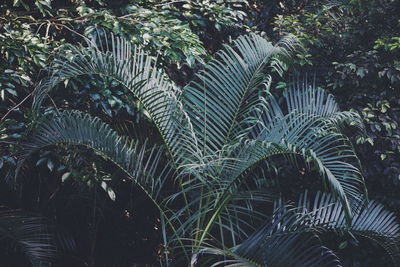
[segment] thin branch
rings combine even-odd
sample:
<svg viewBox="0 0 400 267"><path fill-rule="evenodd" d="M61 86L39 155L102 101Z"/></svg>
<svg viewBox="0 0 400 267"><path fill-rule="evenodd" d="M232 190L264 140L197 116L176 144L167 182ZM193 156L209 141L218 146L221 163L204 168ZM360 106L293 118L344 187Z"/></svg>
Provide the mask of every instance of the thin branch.
<svg viewBox="0 0 400 267"><path fill-rule="evenodd" d="M178 3L188 3L188 1L186 0L180 0L176 1L173 1L165 3L157 4L154 6L162 6Z"/></svg>
<svg viewBox="0 0 400 267"><path fill-rule="evenodd" d="M30 93L19 103L10 109L8 111L0 120L1 123L12 111L16 109L24 103L32 94L32 92Z"/></svg>
<svg viewBox="0 0 400 267"><path fill-rule="evenodd" d="M79 36L88 41L90 41L87 37L81 34L67 26L63 24L57 23L52 23L52 24L57 26L62 27Z"/></svg>

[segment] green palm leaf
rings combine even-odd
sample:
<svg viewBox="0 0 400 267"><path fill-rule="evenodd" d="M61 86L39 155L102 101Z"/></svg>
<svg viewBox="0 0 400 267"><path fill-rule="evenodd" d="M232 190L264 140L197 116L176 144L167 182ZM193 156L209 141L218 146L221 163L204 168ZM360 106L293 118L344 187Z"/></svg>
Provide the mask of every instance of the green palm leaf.
<svg viewBox="0 0 400 267"><path fill-rule="evenodd" d="M359 169L358 160L347 137L340 133L335 123L324 115L311 108L309 113L300 104L294 105L289 105L295 110L288 110L288 115L284 113L272 96L266 104L266 109L259 124L251 132L253 140L245 141L245 145L237 147L240 152L245 157L242 166L238 166L235 177L248 168L260 161L272 156L280 154L290 156L287 158L296 164L297 159L300 155L310 168L316 168L323 178L325 186L330 189L331 193L337 198L341 200L348 214L348 220L351 215L350 198L362 201L366 196L365 186L363 177ZM297 102L306 103L308 98L306 94L300 94ZM335 110L335 117L340 117L341 113ZM288 93L288 100L292 95L297 93ZM327 107L321 110L328 110ZM324 96L323 92L319 94Z"/></svg>
<svg viewBox="0 0 400 267"><path fill-rule="evenodd" d="M50 69L49 77L39 84L34 93L34 107L39 108L46 94L64 80L78 77L84 75L98 75L104 78L110 78L120 83L130 91L136 99L138 99L159 131L172 158L177 163L186 162L195 156L197 161L201 161L201 152L197 149L195 136L190 122L179 101L180 91L156 65L156 59L150 56L139 47L131 45L129 41L111 35L111 38L105 38L97 44L93 41L89 42L87 47L77 47L71 46L69 53L56 59Z"/></svg>
<svg viewBox="0 0 400 267"><path fill-rule="evenodd" d="M233 140L247 134L258 119L261 102L259 97L263 86L268 88L271 76L263 74L268 63L275 57L275 67L279 66L276 56L289 53L290 49L296 44L294 38L290 36L275 46L260 36L253 34L248 36L242 36L235 40L231 46L226 45L223 49L216 54L216 58L207 64L191 83L184 88L183 101L185 108L189 114L201 148L209 154L221 149Z"/></svg>
<svg viewBox="0 0 400 267"><path fill-rule="evenodd" d="M395 219L394 213L385 210L381 204L372 201L358 213L354 215L350 224L346 223L344 210L341 203L335 200L331 195L318 192L314 199L309 199L307 192L300 197L297 207L279 204L273 216L272 221L253 233L248 239L238 246L232 249L219 249L210 245L203 248L203 253L226 256L230 259L220 262L221 265L230 263L234 266L336 266L340 265L334 254L316 241L316 235L321 235L331 232L342 235L349 234L354 237L358 236L370 239L382 246L391 257L395 265L399 262L400 252L399 246L400 226Z"/></svg>
<svg viewBox="0 0 400 267"><path fill-rule="evenodd" d="M359 114L354 112L344 111L340 111L339 106L333 95L315 85L310 83L306 79L301 82L300 80L284 92L284 98L286 101L288 111L299 113L305 113L323 117L334 124L340 129L350 125L358 130L359 133L364 134L365 132L365 127Z"/></svg>
<svg viewBox="0 0 400 267"><path fill-rule="evenodd" d="M236 216L240 211L242 218L246 217L241 206L234 203L236 195L243 191L243 183L248 175L246 171L259 162L267 160L278 155L283 155L296 164L300 157L306 162L308 167L317 169L321 175L326 186L336 198L342 202L346 212L346 217L349 222L352 214L351 205L357 203L363 199L365 185L360 171L353 163L357 163L357 159L346 137L338 132L336 126L322 116L308 113L299 113L295 111L285 115L272 96L265 106L269 108L263 115L263 120L259 122L262 127L252 129L256 139L252 140L243 138L238 142L226 147L225 157L221 157L215 166L205 166L209 179L203 177L196 181L191 180L190 185L182 194L190 191L197 192L203 190L202 194L183 209L187 211L196 207L200 207L179 229L181 233L185 232L189 226L195 229L200 219L203 231L198 239L200 244L210 236L211 232L218 228L222 240L225 230L229 228L234 243L246 236L246 231L242 231L240 226L247 223L242 219L233 226L228 225L239 216ZM259 217L251 205L247 205L246 214L255 218ZM208 199L206 203L202 203L204 198ZM183 210L178 213L183 215Z"/></svg>
<svg viewBox="0 0 400 267"><path fill-rule="evenodd" d="M341 266L337 258L333 252L327 248L321 245L316 235L312 234L309 226L304 223L308 221L307 216L301 217L293 210L281 210L275 212L272 222L259 229L240 245L231 249L217 249L210 246L205 246L202 251L203 253L223 256L227 258L216 263L214 266L270 266L274 267L283 266Z"/></svg>
<svg viewBox="0 0 400 267"><path fill-rule="evenodd" d="M49 146L62 144L71 145L82 145L94 150L99 155L105 159L112 161L124 171L129 178L146 192L149 197L157 203L157 199L161 190L165 180L170 174L172 170L170 166L166 165L161 165L160 160L164 152L162 147L141 145L137 142L127 140L119 135L113 130L99 119L78 111L63 111L54 117L43 121L35 133L25 145L20 153L17 169L21 167L26 159L34 152Z"/></svg>
<svg viewBox="0 0 400 267"><path fill-rule="evenodd" d="M344 234L349 233L353 236L365 237L379 244L391 257L396 267L400 261L400 245L399 241L400 235L400 226L396 220L395 213L385 210L384 206L374 201L370 201L367 206L353 216L350 225L345 222L345 214L341 203L334 200L334 198L329 194L318 192L315 197L311 200L306 191L300 198L298 204L300 213L311 217L310 225L314 227L322 227L324 231L332 231L338 234Z"/></svg>
<svg viewBox="0 0 400 267"><path fill-rule="evenodd" d="M0 239L6 241L8 246L11 248L15 248L25 254L33 266L37 267L46 266L53 266L61 254L67 252L71 253L75 248L75 244L74 240L64 233L55 231L54 226L48 221L41 217L25 213L19 210L10 210L9 208L1 207L0 210Z"/></svg>

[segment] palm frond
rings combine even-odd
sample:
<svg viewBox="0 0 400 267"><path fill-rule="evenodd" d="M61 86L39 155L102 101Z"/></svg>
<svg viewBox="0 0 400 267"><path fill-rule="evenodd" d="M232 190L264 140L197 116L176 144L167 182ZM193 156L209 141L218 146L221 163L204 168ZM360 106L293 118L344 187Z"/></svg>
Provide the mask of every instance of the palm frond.
<svg viewBox="0 0 400 267"><path fill-rule="evenodd" d="M208 154L218 151L231 141L247 134L258 119L260 112L260 93L267 90L261 86L268 88L271 77L263 73L268 62L274 58L279 62L275 56L289 53L290 49L296 44L290 36L287 41L282 41L282 46L278 45L275 46L260 36L253 34L248 36L242 36L235 40L231 46L226 45L223 50L217 53L215 59L204 66L204 70L197 74L195 79L184 88L183 97L184 106L189 114L201 148Z"/></svg>
<svg viewBox="0 0 400 267"><path fill-rule="evenodd" d="M57 232L53 225L42 217L31 215L19 210L14 210L4 207L0 207L0 240L6 242L9 247L22 252L29 260L33 266L52 266L62 254L67 252L70 253L75 249L75 242L71 237L60 231Z"/></svg>
<svg viewBox="0 0 400 267"><path fill-rule="evenodd" d="M276 212L272 222L268 224L256 231L246 240L238 246L231 249L217 249L210 246L205 246L202 251L204 253L222 256L227 258L218 262L213 266L306 266L340 266L340 262L332 251L321 245L316 235L309 231L311 227L304 226L304 222L307 222L307 217L301 217L292 210L281 210Z"/></svg>
<svg viewBox="0 0 400 267"><path fill-rule="evenodd" d="M396 267L399 261L400 252L399 248L400 226L395 219L394 213L388 211L379 203L372 201L351 219L350 225L345 219L346 215L341 202L335 200L330 194L317 192L315 198L311 199L306 191L300 198L296 207L279 202L272 218L272 222L264 226L254 233L244 242L235 249L235 253L243 257L258 262L267 257L263 254L269 254L268 245L275 245L275 240L277 237L277 247L287 242L288 247L282 251L288 254L299 250L302 245L297 238L302 237L306 238L304 242L314 234L318 236L329 233L333 233L341 235L349 234L354 237L364 237L372 240L381 245L393 260ZM301 266L310 266L318 261L315 259L310 258L310 262L304 265L298 264ZM294 263L286 266L298 266ZM280 253L280 250L274 253Z"/></svg>
<svg viewBox="0 0 400 267"><path fill-rule="evenodd" d="M222 257L224 260L217 261L214 266L336 266L341 265L334 253L319 242L318 236L329 233L344 235L349 234L354 237L364 237L373 241L382 246L392 259L395 266L399 263L400 252L399 248L400 226L396 221L393 213L385 210L381 204L372 201L358 213L354 215L350 224L346 222L344 209L341 203L328 194L318 192L314 199L310 199L307 192L300 197L296 207L279 203L273 215L271 222L266 224L250 236L242 244L232 248L223 248L204 242L200 253Z"/></svg>
<svg viewBox="0 0 400 267"><path fill-rule="evenodd" d="M318 116L303 114L294 114L292 113L278 119L273 118L274 122L269 123L258 136L258 139L242 141L244 142L236 147L238 157L242 159L238 163L234 171L229 171L222 175L231 179L235 179L244 178L243 173L257 163L279 155L286 157L293 165L298 163L300 157L309 169L315 168L321 175L324 184L336 198L341 200L350 218L352 213L349 199L355 199L362 201L365 197L365 184L359 168L355 165L358 161L347 139L341 134L335 132L335 128Z"/></svg>
<svg viewBox="0 0 400 267"><path fill-rule="evenodd" d="M181 92L168 78L165 73L156 67L156 58L150 56L139 47L131 45L130 41L111 35L111 39L106 35L105 39L100 39L99 43L90 40L86 47L79 47L71 46L69 54L59 57L51 64L49 77L43 81L34 91L34 107L38 109L47 93L64 80L78 77L84 75L98 75L104 78L111 78L121 84L138 99L159 131L172 158L176 163L185 162L196 156L196 161L201 161L201 152L197 149L195 136L192 129L191 123L183 109L182 105L179 100Z"/></svg>
<svg viewBox="0 0 400 267"><path fill-rule="evenodd" d="M186 210L199 206L203 207L193 214L190 221L180 228L182 233L190 225L194 226L199 221L195 220L207 214L210 220L202 220L203 231L199 240L199 244L205 240L216 226L226 229L230 228L233 242L240 239L244 236L239 224L237 229L226 224L233 218L234 210L230 208L234 203L235 196L242 190L243 181L246 177L246 171L257 163L278 155L284 155L295 164L300 156L309 168L316 168L320 173L327 188L329 188L333 195L342 202L346 212L346 217L349 222L352 213L351 204L356 202L350 200L362 200L365 187L362 176L358 168L350 163L357 160L347 140L342 134L336 132L336 128L326 121L323 117L312 114L302 113L292 113L285 115L276 103L272 102L272 112L267 114L269 119L257 137L261 140L247 140L242 143L238 142L231 147L230 155L232 159L222 159L217 168L207 169L213 178L212 180L198 180L199 186L193 181L184 193L188 192L192 187L194 192L198 192L203 185L205 190L210 193L200 195L209 200L206 205L200 204L202 200L200 196L195 199L196 203ZM256 215L251 207L247 209L248 214ZM278 117L270 115L283 114ZM221 229L220 233L225 232Z"/></svg>
<svg viewBox="0 0 400 267"><path fill-rule="evenodd" d="M395 266L398 266L400 259L400 226L395 217L394 213L386 210L384 206L374 201L370 201L367 206L358 213L354 215L350 225L345 222L345 214L341 203L334 200L332 196L326 193L318 192L312 200L306 191L300 198L298 202L299 212L306 214L311 218L310 224L314 227L322 227L324 231L332 231L338 234L344 234L349 233L353 236L360 236L372 240L381 246L391 257Z"/></svg>
<svg viewBox="0 0 400 267"><path fill-rule="evenodd" d="M364 134L365 132L365 127L359 114L355 112L344 111L340 111L339 106L333 95L322 89L317 87L314 83L309 83L306 77L303 81L299 80L297 82L293 82L292 86L284 92L284 97L286 101L288 112L305 113L323 117L334 124L340 129L344 128L346 126L351 126L357 129L357 133Z"/></svg>
<svg viewBox="0 0 400 267"><path fill-rule="evenodd" d="M236 174L228 174L232 177L237 177L245 170L260 161L279 154L286 155L289 160L296 164L298 157L302 157L309 168L316 168L321 175L325 185L335 197L341 200L350 218L351 212L349 197L361 201L366 198L366 191L363 177L361 173L358 160L347 137L340 133L336 123L331 123L337 118L343 116L332 98L314 87L306 90L304 94L289 90L287 94L288 106L288 114L284 112L272 95L267 99L264 112L258 125L253 128L250 136L251 140L246 140L244 145L235 147L244 157L242 166L238 166Z"/></svg>
<svg viewBox="0 0 400 267"><path fill-rule="evenodd" d="M135 183L145 191L151 199L157 203L157 199L165 180L170 174L172 170L170 166L160 164L162 156L164 153L162 147L142 145L137 142L127 140L120 136L106 124L99 119L78 111L62 111L57 115L42 122L32 137L24 144L20 154L17 169L23 165L25 160L34 152L45 147L62 144L71 145L82 145L94 150L99 155L105 159L113 162Z"/></svg>

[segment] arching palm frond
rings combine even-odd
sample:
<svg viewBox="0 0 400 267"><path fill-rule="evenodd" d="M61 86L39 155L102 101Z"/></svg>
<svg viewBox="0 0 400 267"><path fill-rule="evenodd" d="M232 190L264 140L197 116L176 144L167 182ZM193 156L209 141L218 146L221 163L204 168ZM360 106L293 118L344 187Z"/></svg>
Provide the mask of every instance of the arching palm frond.
<svg viewBox="0 0 400 267"><path fill-rule="evenodd" d="M224 238L235 243L248 233L252 227L248 224L247 231L243 231L241 226L246 224L247 215L259 217L256 210L249 204L246 210L235 202L235 196L243 192L243 182L246 177L247 170L259 162L267 160L277 155L283 155L296 164L300 157L310 169L314 168L320 173L325 185L332 193L334 197L342 202L348 223L350 222L352 213L352 205L356 206L365 197L365 187L362 175L356 165L357 159L346 137L339 133L335 125L322 116L311 113L301 113L294 111L285 115L275 100L271 97L266 104L267 109L259 126L253 130L254 140L242 138L241 141L227 147L225 155L215 167L208 165L206 169L211 178L204 181L200 180L192 182L185 192L189 192L192 187L195 194L199 194L199 189L203 187L203 193L191 202L196 202L183 209L187 210L195 208L198 211L193 213L186 225L181 227L183 233L189 224L194 228L199 226L198 221L201 220L200 227L204 231L196 238L200 244L210 236L211 232L219 232L222 240L225 229L230 229L231 238ZM241 213L234 226L228 224ZM206 204L202 203L201 197L208 199ZM221 230L215 230L218 226ZM211 219L200 219L207 217Z"/></svg>
<svg viewBox="0 0 400 267"><path fill-rule="evenodd" d="M398 266L400 259L400 225L396 220L395 213L385 210L384 206L374 201L370 201L367 206L363 208L360 212L354 215L350 225L346 223L343 208L341 203L334 200L332 196L326 193L318 192L312 200L306 191L300 198L298 202L299 212L304 215L306 214L311 217L310 225L313 227L322 227L323 231L331 231L338 234L344 234L349 233L353 236L365 237L379 244L391 257L395 266Z"/></svg>
<svg viewBox="0 0 400 267"><path fill-rule="evenodd" d="M332 251L322 245L315 234L311 233L315 230L307 223L310 219L305 216L299 216L295 209L281 210L276 212L271 223L267 224L255 232L246 240L238 246L231 249L216 249L211 246L204 246L202 253L220 256L227 258L216 263L212 266L269 266L275 267L283 266L341 266L340 262Z"/></svg>
<svg viewBox="0 0 400 267"><path fill-rule="evenodd" d="M298 164L299 158L306 163L307 168L317 170L320 174L324 184L334 196L342 202L347 214L347 218L350 219L352 213L349 199L357 199L360 203L365 197L365 186L363 178L359 169L353 163L357 163L357 159L347 139L343 135L331 131L335 130L321 118L304 114L302 115L289 114L284 116L282 120L276 122L274 126L269 125L269 131L259 136L260 140L248 140L237 146L236 150L239 159L236 164L235 168L229 167L234 171L227 171L221 175L230 180L246 178L245 171L259 162L269 160L273 157L280 155L285 157L294 164Z"/></svg>
<svg viewBox="0 0 400 267"><path fill-rule="evenodd" d="M272 96L270 96L265 106L267 107L262 116L262 120L253 130L251 134L252 140L248 140L244 146L239 146L240 153L245 156L248 160L242 160L242 166L238 166L237 174L239 174L259 161L278 154L289 156L288 159L295 163L299 155L303 158L308 167L316 169L321 175L325 185L336 198L341 200L346 211L349 219L352 213L349 198L361 200L366 199L366 191L363 177L358 164L358 160L347 137L340 133L335 125L330 120L309 107L310 113L306 110L308 105L303 106L298 103L306 103L310 99L304 94L302 95L297 95L299 101L292 101L296 103L290 106L294 109L287 114L283 111ZM297 105L303 112L299 112L296 108ZM334 112L340 116L341 112L336 111ZM324 111L329 108L323 108ZM337 108L330 108L334 110Z"/></svg>
<svg viewBox="0 0 400 267"><path fill-rule="evenodd" d="M35 89L34 96L34 108L40 106L46 94L64 80L90 74L113 79L121 84L138 99L159 131L172 158L177 163L186 162L195 156L197 161L202 158L196 144L196 138L192 130L191 124L179 101L180 91L168 78L165 73L156 67L156 59L150 56L139 47L131 45L127 40L111 35L111 38L100 40L98 45L95 41L88 42L88 47L70 47L71 51L66 55L55 60L50 69L50 76Z"/></svg>
<svg viewBox="0 0 400 267"><path fill-rule="evenodd" d="M24 144L18 161L17 168L20 168L26 159L34 152L45 147L58 144L75 145L82 145L94 150L98 154L105 159L113 162L133 180L133 182L143 189L152 200L157 204L157 199L165 180L172 170L170 166L160 164L160 160L164 152L161 147L142 145L137 142L127 140L120 136L106 124L99 119L78 111L63 111L54 117L44 120L35 133L28 142Z"/></svg>
<svg viewBox="0 0 400 267"><path fill-rule="evenodd" d="M8 247L21 252L26 256L34 267L52 266L62 254L67 252L70 253L75 250L75 243L73 239L64 233L56 231L50 222L41 217L28 214L20 210L13 210L4 207L0 207L0 240L6 242Z"/></svg>
<svg viewBox="0 0 400 267"><path fill-rule="evenodd" d="M272 221L253 233L250 237L241 244L230 249L222 249L205 243L201 253L219 256L226 258L214 265L233 266L340 266L340 263L334 253L320 244L317 237L325 234L334 233L342 235L349 234L354 237L365 237L374 241L383 247L393 260L396 267L399 261L400 253L399 246L400 226L396 221L393 213L385 210L383 206L373 201L352 218L350 225L346 221L342 204L334 199L331 195L318 192L314 199L309 199L307 192L300 197L297 207L279 204L273 216Z"/></svg>
<svg viewBox="0 0 400 267"><path fill-rule="evenodd" d="M260 95L263 90L262 86L269 87L271 76L263 74L268 63L275 57L275 67L278 68L280 62L275 56L289 53L290 49L296 44L294 37L289 37L279 45L275 46L260 36L254 34L247 36L242 36L235 40L231 46L226 45L222 50L217 53L215 59L209 62L190 84L185 87L183 93L183 104L189 114L201 148L208 154L212 154L221 149L231 141L247 134L260 115Z"/></svg>
<svg viewBox="0 0 400 267"><path fill-rule="evenodd" d="M288 112L305 113L323 117L335 125L340 129L350 125L351 126L357 129L358 133L364 134L365 128L361 118L359 114L355 112L344 111L340 111L338 103L335 100L333 95L322 89L315 86L315 84L308 83L308 80L295 82L293 83L295 84L284 92L284 97L286 101Z"/></svg>

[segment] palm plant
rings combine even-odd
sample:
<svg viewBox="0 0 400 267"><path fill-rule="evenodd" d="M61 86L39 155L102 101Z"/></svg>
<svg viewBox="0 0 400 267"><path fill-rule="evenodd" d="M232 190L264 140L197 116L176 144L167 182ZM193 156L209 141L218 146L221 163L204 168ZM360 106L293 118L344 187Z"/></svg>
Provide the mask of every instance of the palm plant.
<svg viewBox="0 0 400 267"><path fill-rule="evenodd" d="M274 45L258 35L252 34L239 38L223 48L195 77L192 82L182 89L173 84L163 72L156 67L156 60L138 47L133 47L130 42L114 36L97 42L89 41L87 47L72 47L70 53L54 61L48 78L42 81L35 90L34 108L39 108L46 94L64 80L86 75L95 75L120 82L134 97L133 105L140 104L149 120L154 124L163 142L160 146L118 135L116 131L99 119L79 111L58 111L56 115L44 117L29 141L25 143L19 157L17 173L31 153L52 145L84 146L93 150L101 157L112 162L146 194L160 212L164 250L163 265L185 264L207 266L228 265L237 266L336 266L341 264L334 252L321 245L318 236L327 232L359 234L375 240L387 250L396 262L399 254L397 243L399 228L392 215L374 202L368 202L363 178L349 139L342 132L347 125L362 130L362 122L356 113L341 112L332 96L324 91L306 83L301 83L287 90L283 98L286 106L281 107L269 90L273 73L282 74L285 60L297 45L296 39L290 35ZM312 207L307 196L303 196L297 206L287 204L277 188L270 185L270 171L277 159L283 159L295 166L303 164L310 170L315 171L328 192L317 196Z"/></svg>

